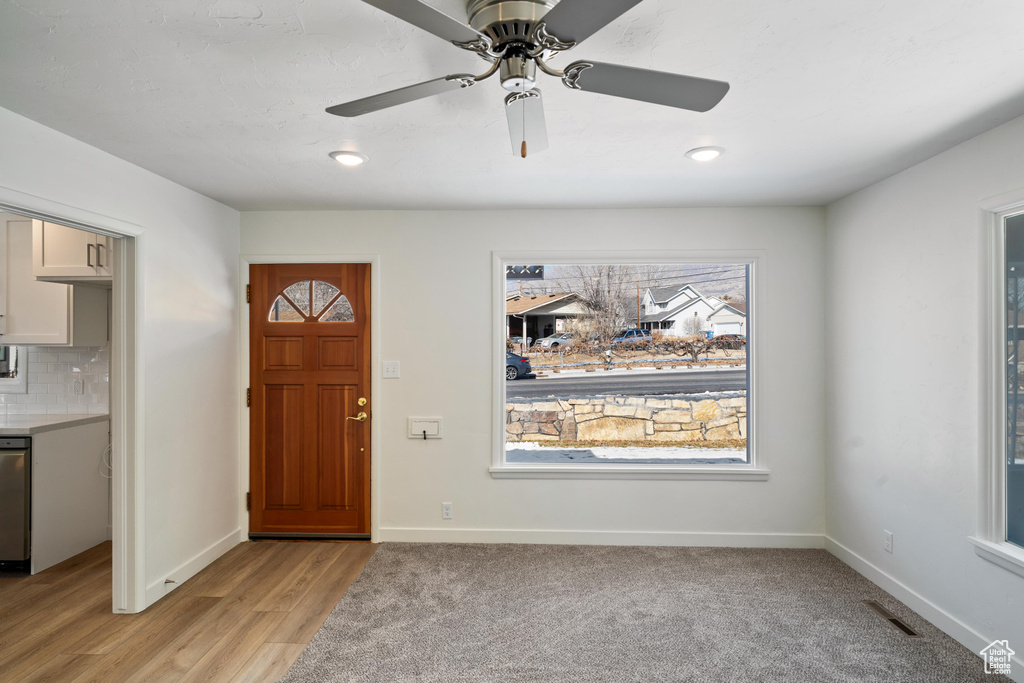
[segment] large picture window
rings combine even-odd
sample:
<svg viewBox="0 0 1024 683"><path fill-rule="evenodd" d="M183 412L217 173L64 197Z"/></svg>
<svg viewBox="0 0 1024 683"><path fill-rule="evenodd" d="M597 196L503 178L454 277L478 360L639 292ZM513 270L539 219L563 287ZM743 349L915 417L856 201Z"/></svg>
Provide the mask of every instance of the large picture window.
<svg viewBox="0 0 1024 683"><path fill-rule="evenodd" d="M745 260L677 262L670 263L550 259L545 262L501 261L504 278L501 345L505 358L502 380L501 456L497 469L531 468L536 471L579 469L749 469L753 466L751 384L753 336L753 264Z"/></svg>

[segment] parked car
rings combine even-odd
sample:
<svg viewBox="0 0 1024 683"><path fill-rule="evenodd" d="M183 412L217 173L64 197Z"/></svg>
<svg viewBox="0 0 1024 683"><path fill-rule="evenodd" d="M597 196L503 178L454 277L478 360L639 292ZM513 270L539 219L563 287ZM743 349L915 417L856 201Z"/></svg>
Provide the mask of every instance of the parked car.
<svg viewBox="0 0 1024 683"><path fill-rule="evenodd" d="M549 348L566 347L571 345L576 342L568 333L556 333L547 337L539 339L537 343L541 348Z"/></svg>
<svg viewBox="0 0 1024 683"><path fill-rule="evenodd" d="M635 328L633 329L621 330L611 342L615 344L649 342L653 339L651 332L645 329L639 329Z"/></svg>
<svg viewBox="0 0 1024 683"><path fill-rule="evenodd" d="M725 334L721 335L718 335L712 338L712 341L715 346L722 349L732 349L736 350L745 348L746 340L744 335L736 334Z"/></svg>
<svg viewBox="0 0 1024 683"><path fill-rule="evenodd" d="M523 345L523 337L518 335L510 336L510 339L514 345L519 346ZM532 345L533 341L532 337L526 337L525 341L525 345L528 347Z"/></svg>
<svg viewBox="0 0 1024 683"><path fill-rule="evenodd" d="M525 376L531 374L531 366L528 358L510 352L506 352L506 367L505 376L507 380L515 380Z"/></svg>

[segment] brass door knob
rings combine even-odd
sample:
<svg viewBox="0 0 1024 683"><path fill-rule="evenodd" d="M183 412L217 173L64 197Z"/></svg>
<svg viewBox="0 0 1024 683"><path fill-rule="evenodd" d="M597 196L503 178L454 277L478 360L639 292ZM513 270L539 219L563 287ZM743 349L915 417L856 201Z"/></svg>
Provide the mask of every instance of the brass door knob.
<svg viewBox="0 0 1024 683"><path fill-rule="evenodd" d="M367 412L360 411L355 417L350 416L345 418L348 420L353 420L361 422L365 422L368 418Z"/></svg>

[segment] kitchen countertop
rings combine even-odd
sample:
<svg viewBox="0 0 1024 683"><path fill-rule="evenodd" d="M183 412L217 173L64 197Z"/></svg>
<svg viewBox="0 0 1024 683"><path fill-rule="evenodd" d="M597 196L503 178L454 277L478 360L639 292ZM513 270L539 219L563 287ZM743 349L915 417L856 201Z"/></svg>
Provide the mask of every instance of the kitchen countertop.
<svg viewBox="0 0 1024 683"><path fill-rule="evenodd" d="M50 431L93 423L106 421L110 419L108 414L78 415L62 414L58 415L50 414L46 415L16 414L18 415L0 415L0 436L29 436L40 433Z"/></svg>

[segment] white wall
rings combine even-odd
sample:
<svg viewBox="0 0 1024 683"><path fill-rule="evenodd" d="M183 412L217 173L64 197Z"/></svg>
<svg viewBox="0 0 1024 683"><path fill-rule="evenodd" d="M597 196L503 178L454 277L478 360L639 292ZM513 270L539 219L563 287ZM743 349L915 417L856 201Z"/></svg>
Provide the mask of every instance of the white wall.
<svg viewBox="0 0 1024 683"><path fill-rule="evenodd" d="M163 579L179 568L198 569L193 558L210 559L203 551L237 542L238 504L237 414L240 408L235 358L238 344L236 292L239 215L236 211L108 154L6 110L0 108L0 200L26 195L48 206L66 205L68 213L84 211L139 225L145 230L139 241L143 319L141 346L145 448L141 455L145 477L145 583L154 587L146 596L149 602L163 593Z"/></svg>
<svg viewBox="0 0 1024 683"><path fill-rule="evenodd" d="M966 538L976 533L981 424L979 407L981 292L983 247L979 203L986 198L1024 188L1024 119L1017 119L827 207L827 254L828 434L827 487L828 533L842 555L891 590L900 589L892 581L903 583L931 606L897 592L975 650L997 637L1024 646L1024 580L978 557ZM894 532L894 553L883 551L883 529Z"/></svg>
<svg viewBox="0 0 1024 683"><path fill-rule="evenodd" d="M757 534L730 541L766 545L820 544L823 531L823 326L802 331L798 348L791 343L787 301L795 292L809 307L808 319L821 320L823 312L823 210L794 207L750 209L450 212L271 212L242 214L242 253L251 255L320 254L379 254L381 262L382 358L402 361L402 379L375 381L381 410L374 415L383 436L372 452L381 462L381 540L477 540L642 542L703 544L730 542L724 534ZM766 286L761 294L763 351L760 446L772 474L768 482L558 480L496 480L491 478L492 383L500 377L500 368L492 368L492 250L766 249ZM427 442L406 439L406 417L437 414L445 417L445 439ZM441 523L440 502L454 502L455 522ZM609 534L558 534L551 531L613 532Z"/></svg>

